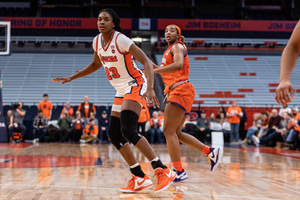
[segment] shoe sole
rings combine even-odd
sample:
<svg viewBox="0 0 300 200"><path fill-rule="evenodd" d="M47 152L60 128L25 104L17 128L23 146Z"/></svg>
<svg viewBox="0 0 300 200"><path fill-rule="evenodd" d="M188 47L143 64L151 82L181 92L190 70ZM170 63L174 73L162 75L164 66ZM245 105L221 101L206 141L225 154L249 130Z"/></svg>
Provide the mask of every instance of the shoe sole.
<svg viewBox="0 0 300 200"><path fill-rule="evenodd" d="M171 182L163 188L159 190L153 192L156 193L166 190L172 183L176 177L176 175L174 172L174 176Z"/></svg>
<svg viewBox="0 0 300 200"><path fill-rule="evenodd" d="M220 153L220 148L218 148L217 158L216 161L215 165L212 170L213 173L214 171L218 166L219 164L219 159L221 158Z"/></svg>
<svg viewBox="0 0 300 200"><path fill-rule="evenodd" d="M123 192L124 193L134 193L141 190L152 187L153 185L153 183L152 183L148 185L140 188L136 190L125 190L120 188L119 191Z"/></svg>
<svg viewBox="0 0 300 200"><path fill-rule="evenodd" d="M253 141L256 146L259 147L259 143L256 137L253 135L252 138Z"/></svg>

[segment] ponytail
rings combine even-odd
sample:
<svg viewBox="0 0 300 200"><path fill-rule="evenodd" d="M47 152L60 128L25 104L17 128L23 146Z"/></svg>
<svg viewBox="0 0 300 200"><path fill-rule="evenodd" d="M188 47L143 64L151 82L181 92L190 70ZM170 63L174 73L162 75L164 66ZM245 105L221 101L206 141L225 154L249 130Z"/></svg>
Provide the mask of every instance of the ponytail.
<svg viewBox="0 0 300 200"><path fill-rule="evenodd" d="M180 35L178 41L182 42L183 44L185 40L185 37L182 35Z"/></svg>
<svg viewBox="0 0 300 200"><path fill-rule="evenodd" d="M109 8L104 8L106 9L103 9L99 12L98 17L102 12L106 12L108 13L112 16L114 24L115 24L114 30L119 31L117 32L122 32L122 28L120 26L120 19L118 15L113 9Z"/></svg>

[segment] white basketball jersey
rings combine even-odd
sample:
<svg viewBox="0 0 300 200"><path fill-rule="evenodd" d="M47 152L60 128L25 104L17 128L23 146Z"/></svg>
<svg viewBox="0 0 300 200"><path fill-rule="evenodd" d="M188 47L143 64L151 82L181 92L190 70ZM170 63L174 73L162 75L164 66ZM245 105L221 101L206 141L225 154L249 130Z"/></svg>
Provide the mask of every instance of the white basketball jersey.
<svg viewBox="0 0 300 200"><path fill-rule="evenodd" d="M108 78L112 86L116 88L123 88L127 86L136 85L136 86L145 83L146 79L144 74L137 67L132 58L132 55L128 53L130 47L133 43L133 41L120 32L114 31L106 47L103 47L102 42L102 35L101 33L94 38L93 43L93 48L97 53L101 61L102 65L106 72Z"/></svg>

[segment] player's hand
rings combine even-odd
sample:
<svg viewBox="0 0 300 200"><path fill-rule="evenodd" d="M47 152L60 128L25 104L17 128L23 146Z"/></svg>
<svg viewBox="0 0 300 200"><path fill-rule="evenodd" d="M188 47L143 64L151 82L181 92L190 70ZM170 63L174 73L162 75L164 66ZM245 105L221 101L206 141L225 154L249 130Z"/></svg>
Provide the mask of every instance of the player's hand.
<svg viewBox="0 0 300 200"><path fill-rule="evenodd" d="M290 81L281 81L275 92L275 99L279 105L282 104L287 103L291 103L291 100L290 95L294 100L295 98L294 94L295 90L292 85Z"/></svg>
<svg viewBox="0 0 300 200"><path fill-rule="evenodd" d="M159 102L157 98L153 89L147 89L147 91L143 94L142 99L145 98L146 98L148 106L152 101L153 105L154 108L159 107Z"/></svg>
<svg viewBox="0 0 300 200"><path fill-rule="evenodd" d="M69 77L57 77L59 78L55 78L50 81L55 82L61 82L59 81L63 82L60 84L63 84L71 82L73 80Z"/></svg>

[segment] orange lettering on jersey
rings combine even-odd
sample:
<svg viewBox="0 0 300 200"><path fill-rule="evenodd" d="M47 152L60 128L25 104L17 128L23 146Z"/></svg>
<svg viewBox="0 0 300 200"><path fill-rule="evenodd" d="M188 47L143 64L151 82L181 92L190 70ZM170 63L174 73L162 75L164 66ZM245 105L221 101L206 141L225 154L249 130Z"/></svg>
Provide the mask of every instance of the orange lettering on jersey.
<svg viewBox="0 0 300 200"><path fill-rule="evenodd" d="M100 53L100 59L103 64L105 64L107 62L117 62L118 61L117 56L102 56Z"/></svg>

